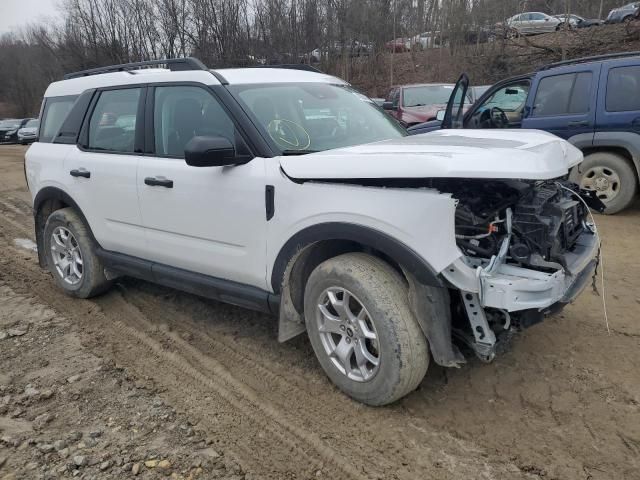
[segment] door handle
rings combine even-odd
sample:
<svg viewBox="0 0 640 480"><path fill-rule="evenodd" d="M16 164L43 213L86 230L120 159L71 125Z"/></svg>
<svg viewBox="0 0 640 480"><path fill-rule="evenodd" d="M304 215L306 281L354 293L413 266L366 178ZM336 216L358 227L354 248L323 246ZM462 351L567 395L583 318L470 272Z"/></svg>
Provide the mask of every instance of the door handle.
<svg viewBox="0 0 640 480"><path fill-rule="evenodd" d="M77 177L90 178L91 175L90 172L84 169L74 169L70 171L70 175L74 177Z"/></svg>
<svg viewBox="0 0 640 480"><path fill-rule="evenodd" d="M570 121L572 122L568 122L568 126L571 127L587 127L591 124L587 121Z"/></svg>
<svg viewBox="0 0 640 480"><path fill-rule="evenodd" d="M160 177L161 178L151 177L147 177L143 180L145 184L151 186L161 186L167 188L173 188L173 181L171 180Z"/></svg>

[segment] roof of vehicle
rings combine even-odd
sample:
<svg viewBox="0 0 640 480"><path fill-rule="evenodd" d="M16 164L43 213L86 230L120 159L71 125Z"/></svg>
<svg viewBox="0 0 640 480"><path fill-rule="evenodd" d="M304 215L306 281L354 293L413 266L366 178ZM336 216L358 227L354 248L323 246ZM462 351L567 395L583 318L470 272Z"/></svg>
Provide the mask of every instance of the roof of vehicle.
<svg viewBox="0 0 640 480"><path fill-rule="evenodd" d="M596 62L614 60L623 58L634 57L640 56L640 52L637 51L633 52L626 52L610 54L601 55L597 56L585 57L569 60L548 64L540 68L538 71L542 71L551 69L561 67L577 64Z"/></svg>
<svg viewBox="0 0 640 480"><path fill-rule="evenodd" d="M67 75L64 80L51 83L45 93L45 97L77 95L88 89L124 85L173 82L194 82L210 85L227 84L231 85L275 83L319 83L348 84L343 80L304 65L268 66L241 68L230 68L210 70L198 61L200 65L180 63L180 67L176 68L166 60L159 60L111 66L88 70ZM166 62L168 68L149 68Z"/></svg>
<svg viewBox="0 0 640 480"><path fill-rule="evenodd" d="M455 84L451 83L414 83L412 84L408 84L398 85L391 88L408 88L415 87L434 86L443 86L447 87L451 86L455 86Z"/></svg>

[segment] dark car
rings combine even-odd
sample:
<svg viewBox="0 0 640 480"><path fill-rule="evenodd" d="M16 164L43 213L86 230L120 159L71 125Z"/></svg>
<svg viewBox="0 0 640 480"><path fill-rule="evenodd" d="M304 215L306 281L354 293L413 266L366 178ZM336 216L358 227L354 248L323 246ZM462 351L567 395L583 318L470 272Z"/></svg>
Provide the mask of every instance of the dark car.
<svg viewBox="0 0 640 480"><path fill-rule="evenodd" d="M468 111L464 112L459 100L468 87L468 78L464 74L456 86L446 110L443 121L432 121L409 129L411 134L424 133L442 128L517 128L545 130L565 139L583 151L586 160L571 172L571 178L584 189L593 191L604 203L608 214L617 213L632 204L638 190L640 166L640 52L585 58L548 65L533 73L501 81L489 89Z"/></svg>
<svg viewBox="0 0 640 480"><path fill-rule="evenodd" d="M436 119L438 112L444 109L454 88L454 84L411 84L392 87L389 92L386 100L383 104L383 108L392 116L398 120L403 126L407 127L431 120ZM467 103L471 105L472 101L470 96L467 96Z"/></svg>
<svg viewBox="0 0 640 480"><path fill-rule="evenodd" d="M604 24L604 20L598 19L587 19L578 15L574 14L561 14L559 15L554 15L554 17L560 20L565 24L568 24L570 28L587 28L597 26Z"/></svg>
<svg viewBox="0 0 640 480"><path fill-rule="evenodd" d="M621 7L611 10L607 18L605 23L609 24L618 23L628 22L637 19L640 14L640 2L632 2Z"/></svg>
<svg viewBox="0 0 640 480"><path fill-rule="evenodd" d="M0 143L18 143L18 130L22 128L31 118L27 118L25 119L8 119L0 121Z"/></svg>

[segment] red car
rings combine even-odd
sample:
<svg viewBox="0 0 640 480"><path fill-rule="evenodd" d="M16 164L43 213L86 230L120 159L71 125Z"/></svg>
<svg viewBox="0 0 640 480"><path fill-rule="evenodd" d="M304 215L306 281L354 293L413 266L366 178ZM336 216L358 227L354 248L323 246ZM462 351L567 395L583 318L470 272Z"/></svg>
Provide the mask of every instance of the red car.
<svg viewBox="0 0 640 480"><path fill-rule="evenodd" d="M406 127L433 120L437 118L438 111L444 110L455 85L453 84L412 84L408 85L396 86L391 88L383 105L384 109ZM466 102L467 108L473 103L470 97Z"/></svg>

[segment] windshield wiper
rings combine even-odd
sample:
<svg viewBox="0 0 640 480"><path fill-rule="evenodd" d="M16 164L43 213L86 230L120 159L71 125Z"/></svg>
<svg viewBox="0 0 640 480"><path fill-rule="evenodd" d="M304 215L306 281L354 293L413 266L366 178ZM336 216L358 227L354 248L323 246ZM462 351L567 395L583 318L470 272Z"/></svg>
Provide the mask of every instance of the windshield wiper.
<svg viewBox="0 0 640 480"><path fill-rule="evenodd" d="M301 150L290 149L286 150L283 150L281 154L281 155L286 156L304 155L307 154L311 153L315 153L318 151L314 150Z"/></svg>

